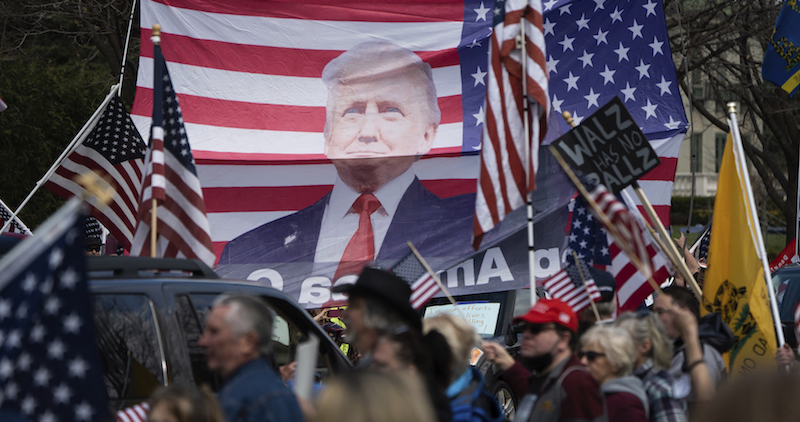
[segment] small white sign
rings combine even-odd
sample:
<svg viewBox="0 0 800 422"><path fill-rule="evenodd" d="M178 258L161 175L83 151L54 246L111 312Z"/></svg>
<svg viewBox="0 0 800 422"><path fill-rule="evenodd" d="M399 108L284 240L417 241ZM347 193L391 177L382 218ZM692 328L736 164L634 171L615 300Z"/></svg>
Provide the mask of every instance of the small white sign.
<svg viewBox="0 0 800 422"><path fill-rule="evenodd" d="M494 336L500 309L500 303L471 303L467 304L458 304L458 308L466 319L476 330L479 335L484 336ZM430 306L426 308L424 317L426 318L445 313L449 313L457 316L461 316L453 304L449 304L444 305Z"/></svg>

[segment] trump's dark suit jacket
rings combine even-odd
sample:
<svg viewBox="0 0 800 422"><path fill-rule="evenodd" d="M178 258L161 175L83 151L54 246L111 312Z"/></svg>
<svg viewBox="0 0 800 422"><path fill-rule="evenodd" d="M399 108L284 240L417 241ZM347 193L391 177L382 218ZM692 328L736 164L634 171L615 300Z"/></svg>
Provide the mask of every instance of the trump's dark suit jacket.
<svg viewBox="0 0 800 422"><path fill-rule="evenodd" d="M471 251L475 194L465 194L442 199L428 191L416 177L402 197L377 256L378 261L398 260L410 252L406 242L411 241L424 257L462 257ZM315 254L324 211L330 197L330 193L316 203L295 213L258 227L232 240L226 245L218 265L241 264L303 262L313 262Z"/></svg>

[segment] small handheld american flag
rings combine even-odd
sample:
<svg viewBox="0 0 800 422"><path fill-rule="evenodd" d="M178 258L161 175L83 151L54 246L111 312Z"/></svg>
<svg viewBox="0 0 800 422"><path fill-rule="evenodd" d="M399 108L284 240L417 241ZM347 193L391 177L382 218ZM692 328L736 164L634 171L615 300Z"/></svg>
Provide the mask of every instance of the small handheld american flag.
<svg viewBox="0 0 800 422"><path fill-rule="evenodd" d="M416 254L412 251L391 268L392 272L410 285L412 292L410 299L411 306L415 309L420 309L435 295L440 291L438 284L427 270Z"/></svg>

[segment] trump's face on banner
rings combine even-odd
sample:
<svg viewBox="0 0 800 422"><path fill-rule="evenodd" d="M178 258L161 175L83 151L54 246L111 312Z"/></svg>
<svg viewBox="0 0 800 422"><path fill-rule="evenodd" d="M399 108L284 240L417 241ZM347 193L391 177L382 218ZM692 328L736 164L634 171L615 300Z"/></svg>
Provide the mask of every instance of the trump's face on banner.
<svg viewBox="0 0 800 422"><path fill-rule="evenodd" d="M435 137L436 127L429 118L422 91L409 76L391 80L382 80L362 81L337 87L336 102L333 112L330 135L326 142L325 154L331 159L366 158L401 155L406 156L424 155L429 150Z"/></svg>
<svg viewBox="0 0 800 422"><path fill-rule="evenodd" d="M355 189L363 192L376 190L407 170L418 156L426 154L431 148L435 139L440 117L430 66L424 63L411 51L390 43L368 42L357 46L331 61L323 72L323 80L328 86L328 99L325 129L325 155L333 161L342 180Z"/></svg>

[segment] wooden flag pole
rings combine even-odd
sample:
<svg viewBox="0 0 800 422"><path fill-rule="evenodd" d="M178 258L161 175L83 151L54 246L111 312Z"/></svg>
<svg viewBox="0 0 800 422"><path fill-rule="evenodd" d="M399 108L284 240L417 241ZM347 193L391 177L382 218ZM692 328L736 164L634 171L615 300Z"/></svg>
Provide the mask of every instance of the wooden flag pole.
<svg viewBox="0 0 800 422"><path fill-rule="evenodd" d="M663 242L654 235L653 237L659 244L667 256L678 269L681 274L691 287L698 299L702 304L703 294L702 290L689 269L686 263L682 258L671 237L667 232L665 227L656 213L652 205L637 182L634 182L633 187L649 218L653 221L658 232L663 238ZM650 224L645 219L645 224L652 230Z"/></svg>
<svg viewBox="0 0 800 422"><path fill-rule="evenodd" d="M613 225L608 217L594 200L558 151L551 144L549 149L567 175L575 185L579 192L581 193L609 231L611 231L613 236L619 240L623 239L614 225ZM652 270L645 267L643 263L638 259L638 255L632 250L632 246L625 242L619 241L622 248L638 271L646 275L648 281L657 293L662 294L659 284L653 279ZM569 112L564 112L563 115L566 121L572 126L574 126L574 122Z"/></svg>
<svg viewBox="0 0 800 422"><path fill-rule="evenodd" d="M591 293L589 291L588 286L586 282L586 276L583 272L581 265L579 265L579 259L577 253L573 250L572 252L576 267L577 266L582 283L585 289L597 322L601 320L598 310L594 301L591 297Z"/></svg>
<svg viewBox="0 0 800 422"><path fill-rule="evenodd" d="M150 232L151 248L151 257L156 259L157 237L157 201L154 197L151 202L151 228ZM154 45L160 45L160 32L161 28L160 24L154 24L152 28L152 40Z"/></svg>

